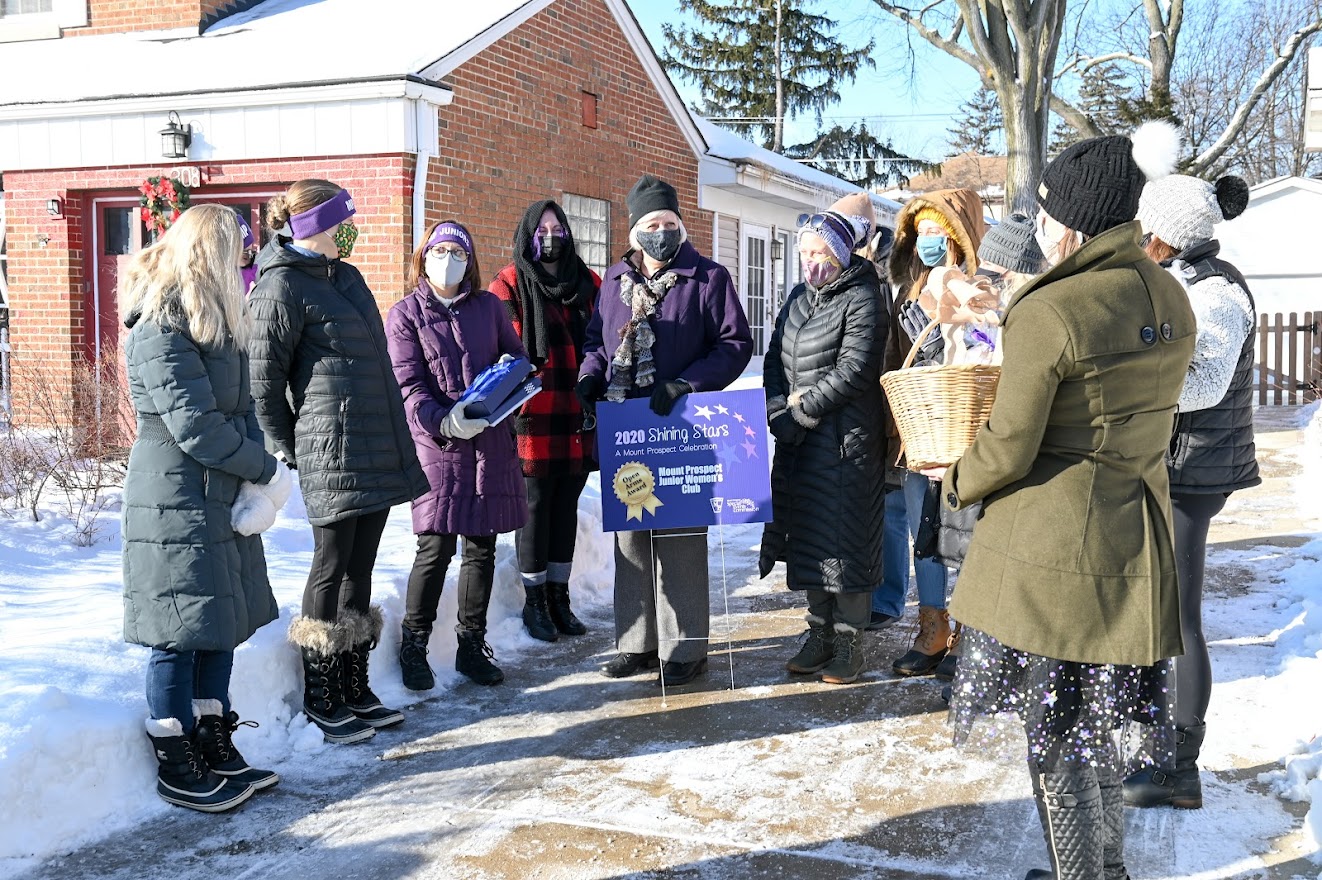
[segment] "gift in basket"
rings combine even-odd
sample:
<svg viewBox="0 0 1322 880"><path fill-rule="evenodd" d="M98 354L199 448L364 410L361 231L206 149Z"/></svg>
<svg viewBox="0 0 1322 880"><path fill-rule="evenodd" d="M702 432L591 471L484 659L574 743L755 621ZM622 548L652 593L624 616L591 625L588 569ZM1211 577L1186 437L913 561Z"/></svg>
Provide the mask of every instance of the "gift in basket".
<svg viewBox="0 0 1322 880"><path fill-rule="evenodd" d="M464 414L470 418L485 418L491 424L498 424L530 398L541 391L541 379L532 375L534 368L529 359L504 356L501 360L481 372L461 395L456 404L464 406Z"/></svg>
<svg viewBox="0 0 1322 880"><path fill-rule="evenodd" d="M927 315L928 323L917 336L901 368L882 375L881 382L901 437L908 468L914 471L951 465L966 451L989 416L1000 377L998 295L981 279L967 279L956 269L943 267L933 270L915 307ZM947 362L928 366L912 366L932 334L942 333L947 339L943 349Z"/></svg>

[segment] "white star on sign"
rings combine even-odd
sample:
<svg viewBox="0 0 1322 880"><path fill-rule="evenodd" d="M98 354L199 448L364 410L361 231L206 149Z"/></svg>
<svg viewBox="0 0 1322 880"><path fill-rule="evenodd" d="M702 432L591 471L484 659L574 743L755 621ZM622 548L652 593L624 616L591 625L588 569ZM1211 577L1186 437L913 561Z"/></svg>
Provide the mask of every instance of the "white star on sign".
<svg viewBox="0 0 1322 880"><path fill-rule="evenodd" d="M728 415L729 411L725 406L717 404L716 408L716 412L723 415Z"/></svg>
<svg viewBox="0 0 1322 880"><path fill-rule="evenodd" d="M714 414L715 414L712 409L706 406L700 406L695 409L695 417L705 417L709 422Z"/></svg>

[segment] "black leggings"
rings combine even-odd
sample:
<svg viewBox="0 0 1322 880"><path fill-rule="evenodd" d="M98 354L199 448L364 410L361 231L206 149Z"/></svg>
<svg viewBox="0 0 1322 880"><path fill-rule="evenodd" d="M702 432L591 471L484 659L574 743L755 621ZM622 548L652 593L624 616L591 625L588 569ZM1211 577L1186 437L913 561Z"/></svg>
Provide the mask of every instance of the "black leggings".
<svg viewBox="0 0 1322 880"><path fill-rule="evenodd" d="M449 564L456 552L458 539L457 535L421 534L417 536L418 550L408 581L404 625L414 632L430 632L436 618ZM463 554L459 575L457 632L485 632L494 576L497 536L463 536Z"/></svg>
<svg viewBox="0 0 1322 880"><path fill-rule="evenodd" d="M528 524L516 532L516 550L520 571L524 576L546 574L549 565L559 564L567 567L573 560L578 522L577 511L579 498L587 480L587 473L544 477L525 477L529 515Z"/></svg>
<svg viewBox="0 0 1322 880"><path fill-rule="evenodd" d="M1227 494L1172 494L1175 551L1180 596L1181 630L1185 653L1174 660L1175 700L1174 720L1178 727L1195 726L1205 720L1212 689L1212 670L1201 616L1207 537L1211 521L1223 508L1227 499Z"/></svg>
<svg viewBox="0 0 1322 880"><path fill-rule="evenodd" d="M341 607L366 614L370 607L372 573L381 539L389 514L386 510L338 521L326 526L313 526L314 552L303 600L303 616L324 621L337 621Z"/></svg>

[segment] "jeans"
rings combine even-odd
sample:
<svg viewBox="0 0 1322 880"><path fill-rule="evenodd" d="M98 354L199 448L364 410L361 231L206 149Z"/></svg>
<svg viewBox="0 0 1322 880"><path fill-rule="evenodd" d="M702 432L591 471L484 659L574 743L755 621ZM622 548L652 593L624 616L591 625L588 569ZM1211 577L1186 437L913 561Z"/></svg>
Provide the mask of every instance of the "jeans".
<svg viewBox="0 0 1322 880"><path fill-rule="evenodd" d="M587 479L586 473L543 477L525 477L530 522L516 532L516 552L523 585L536 586L548 582L568 584L574 554L578 521L578 501Z"/></svg>
<svg viewBox="0 0 1322 880"><path fill-rule="evenodd" d="M229 688L234 656L232 651L181 651L154 648L148 663L146 682L146 695L151 719L177 718L186 734L194 728L193 700L214 699L220 702L223 714L230 712Z"/></svg>
<svg viewBox="0 0 1322 880"><path fill-rule="evenodd" d="M920 528L924 496L929 480L923 475L906 471L903 477L903 489L887 491L885 495L885 525L883 533L883 583L873 592L872 610L900 617L907 592L909 563L912 559L920 606L946 608L947 569L933 559L913 559L910 542Z"/></svg>
<svg viewBox="0 0 1322 880"><path fill-rule="evenodd" d="M365 614L370 610L371 580L381 538L390 512L385 510L339 521L323 527L313 526L314 546L313 560L304 593L303 614L308 618L325 621L337 621L341 607Z"/></svg>
<svg viewBox="0 0 1322 880"><path fill-rule="evenodd" d="M430 632L435 621L449 564L457 550L459 535L421 534L417 536L418 550L408 581L404 625L414 632ZM464 536L462 558L458 581L459 592L456 631L485 633L494 577L497 536Z"/></svg>

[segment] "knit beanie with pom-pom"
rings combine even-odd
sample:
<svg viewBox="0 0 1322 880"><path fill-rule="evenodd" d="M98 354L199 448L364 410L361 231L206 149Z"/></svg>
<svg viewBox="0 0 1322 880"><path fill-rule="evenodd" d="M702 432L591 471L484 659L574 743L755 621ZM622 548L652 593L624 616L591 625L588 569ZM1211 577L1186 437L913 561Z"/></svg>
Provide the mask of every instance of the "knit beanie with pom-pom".
<svg viewBox="0 0 1322 880"><path fill-rule="evenodd" d="M1213 238L1213 228L1216 224L1239 216L1247 206L1249 198L1249 186L1243 179L1232 175L1221 178L1214 184L1198 178L1182 175L1172 175L1147 183L1140 198L1137 216L1144 230L1181 252Z"/></svg>

